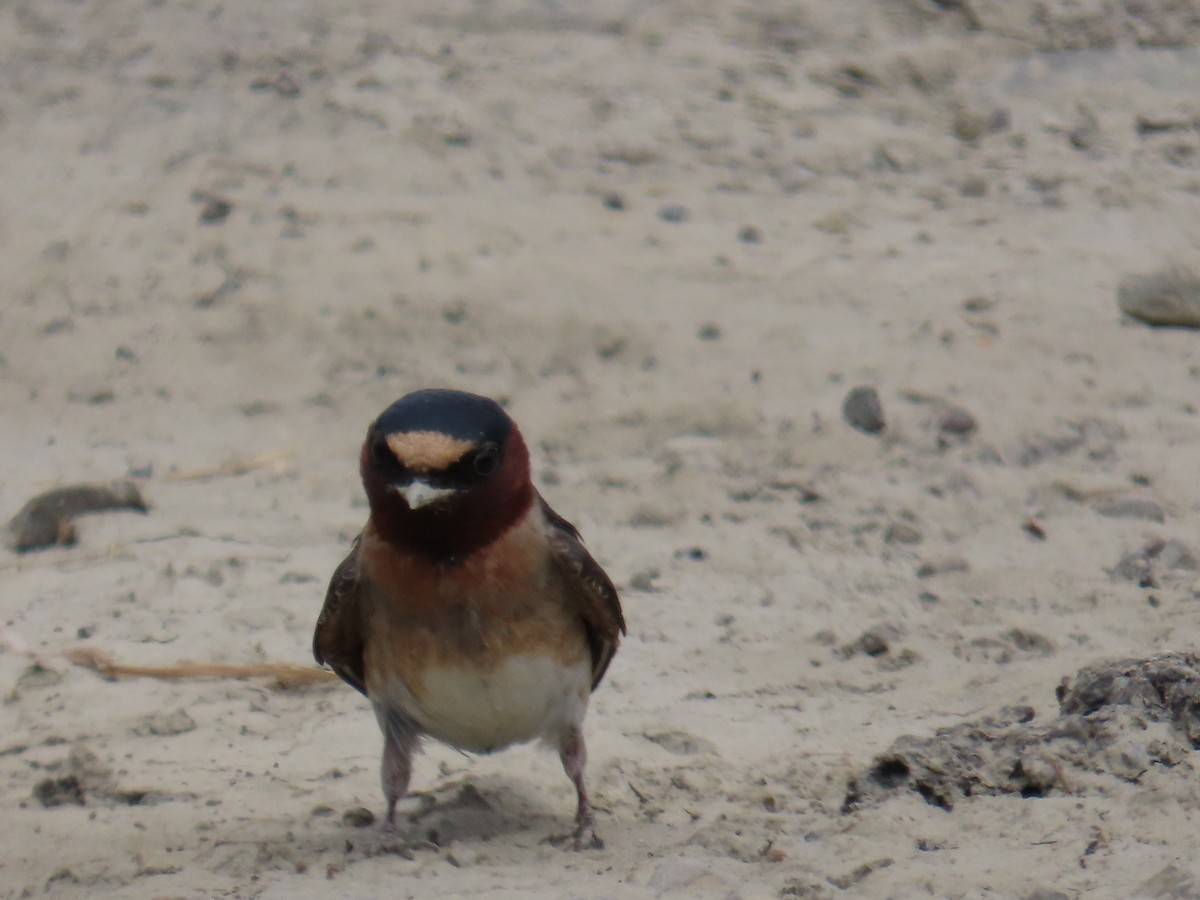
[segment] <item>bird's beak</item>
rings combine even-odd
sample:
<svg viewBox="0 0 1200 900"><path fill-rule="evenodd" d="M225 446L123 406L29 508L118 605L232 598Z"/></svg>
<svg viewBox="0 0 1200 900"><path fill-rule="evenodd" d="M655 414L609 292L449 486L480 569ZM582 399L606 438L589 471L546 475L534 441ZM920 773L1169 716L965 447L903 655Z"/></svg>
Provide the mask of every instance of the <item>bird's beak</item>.
<svg viewBox="0 0 1200 900"><path fill-rule="evenodd" d="M454 488L438 488L420 480L414 480L405 485L398 485L394 488L405 500L411 510L416 510L456 493Z"/></svg>

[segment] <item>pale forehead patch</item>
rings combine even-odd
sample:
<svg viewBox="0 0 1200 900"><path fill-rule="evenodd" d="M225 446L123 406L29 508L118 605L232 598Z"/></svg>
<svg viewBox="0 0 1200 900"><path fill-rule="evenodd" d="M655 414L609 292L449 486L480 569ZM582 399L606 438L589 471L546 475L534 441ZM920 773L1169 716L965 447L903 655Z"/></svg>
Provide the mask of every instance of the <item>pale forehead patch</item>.
<svg viewBox="0 0 1200 900"><path fill-rule="evenodd" d="M410 469L427 472L444 470L461 458L474 447L473 442L452 437L439 432L429 431L412 432L389 434L386 439L386 443L401 464Z"/></svg>

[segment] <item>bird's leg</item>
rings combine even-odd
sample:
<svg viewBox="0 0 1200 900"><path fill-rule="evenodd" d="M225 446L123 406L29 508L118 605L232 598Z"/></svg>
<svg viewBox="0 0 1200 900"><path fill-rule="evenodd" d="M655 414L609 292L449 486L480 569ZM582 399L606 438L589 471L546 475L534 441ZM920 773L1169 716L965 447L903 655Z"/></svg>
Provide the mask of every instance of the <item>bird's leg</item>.
<svg viewBox="0 0 1200 900"><path fill-rule="evenodd" d="M596 830L594 815L584 781L584 770L587 758L586 744L579 726L571 726L563 736L559 748L561 762L566 773L574 785L577 793L577 810L575 820L575 829L572 834L563 836L563 843L568 838L572 839L574 849L601 849L604 845Z"/></svg>
<svg viewBox="0 0 1200 900"><path fill-rule="evenodd" d="M394 828L396 808L400 800L406 795L411 777L413 752L417 741L417 733L407 718L391 710L376 709L385 740L381 768L381 780L387 806L385 828Z"/></svg>

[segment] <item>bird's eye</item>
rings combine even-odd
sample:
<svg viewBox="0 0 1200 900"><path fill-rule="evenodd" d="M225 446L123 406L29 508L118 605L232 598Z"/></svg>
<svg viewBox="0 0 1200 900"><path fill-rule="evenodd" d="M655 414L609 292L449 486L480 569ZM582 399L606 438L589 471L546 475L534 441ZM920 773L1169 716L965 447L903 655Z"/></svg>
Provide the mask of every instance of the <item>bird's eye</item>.
<svg viewBox="0 0 1200 900"><path fill-rule="evenodd" d="M385 438L379 437L372 441L370 449L371 458L374 465L378 467L386 467L396 462L395 458L388 446Z"/></svg>
<svg viewBox="0 0 1200 900"><path fill-rule="evenodd" d="M487 477L493 474L499 468L500 456L499 448L494 443L487 443L481 447L474 457L473 466L477 474Z"/></svg>

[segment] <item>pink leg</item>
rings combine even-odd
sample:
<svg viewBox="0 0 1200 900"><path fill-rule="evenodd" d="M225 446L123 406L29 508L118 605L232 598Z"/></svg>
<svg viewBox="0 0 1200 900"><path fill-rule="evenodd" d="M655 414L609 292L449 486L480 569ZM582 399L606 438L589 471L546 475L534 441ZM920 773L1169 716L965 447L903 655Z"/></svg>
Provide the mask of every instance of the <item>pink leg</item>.
<svg viewBox="0 0 1200 900"><path fill-rule="evenodd" d="M381 780L386 802L385 828L394 828L396 807L406 794L409 786L412 769L412 756L418 740L418 734L410 721L399 713L378 708L376 712L385 740L381 768Z"/></svg>
<svg viewBox="0 0 1200 900"><path fill-rule="evenodd" d="M407 793L411 776L411 746L406 746L387 736L385 743L381 768L381 779L387 805L385 827L394 827L396 808L399 802Z"/></svg>
<svg viewBox="0 0 1200 900"><path fill-rule="evenodd" d="M577 793L577 810L575 820L575 829L572 835L574 849L601 849L604 845L596 830L594 816L585 785L583 775L587 758L586 745L580 728L574 725L564 735L560 744L560 757L564 770L574 785Z"/></svg>

